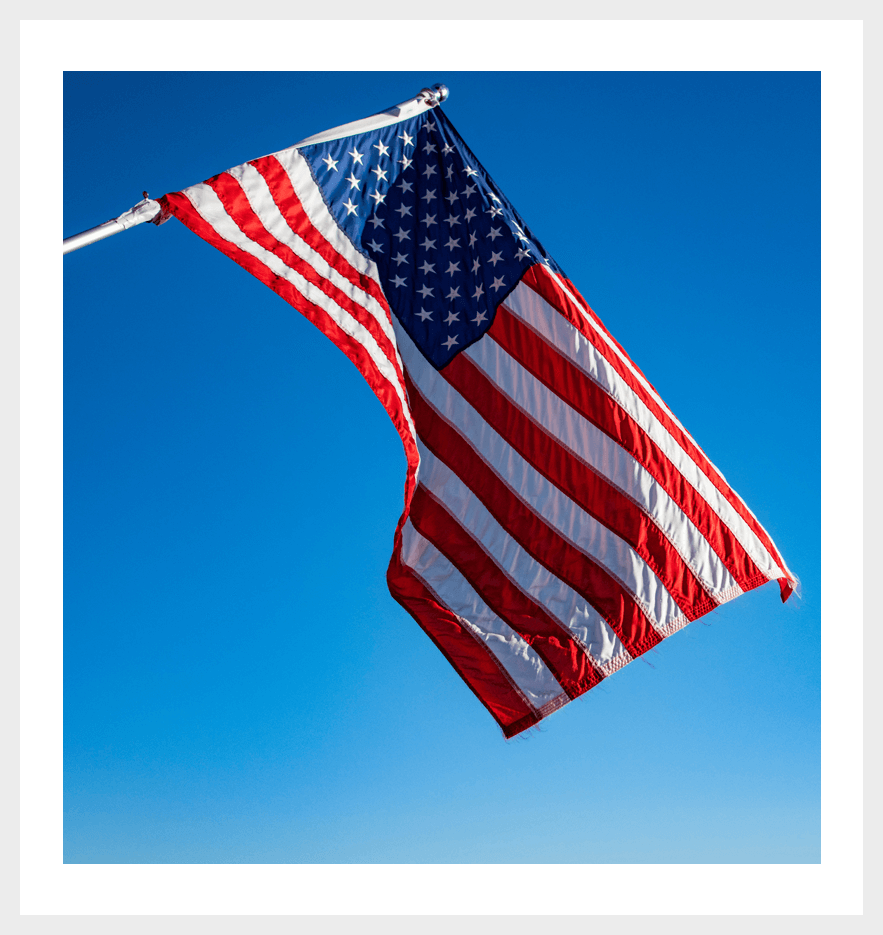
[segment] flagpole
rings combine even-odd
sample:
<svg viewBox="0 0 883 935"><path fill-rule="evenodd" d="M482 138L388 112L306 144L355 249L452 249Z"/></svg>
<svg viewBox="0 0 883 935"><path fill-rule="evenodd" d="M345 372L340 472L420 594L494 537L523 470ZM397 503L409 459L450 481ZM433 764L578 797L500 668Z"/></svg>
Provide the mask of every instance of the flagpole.
<svg viewBox="0 0 883 935"><path fill-rule="evenodd" d="M144 199L133 207L119 216L93 228L67 238L63 239L63 255L86 246L142 223L153 220L159 213L161 209L159 202L150 199L144 191Z"/></svg>
<svg viewBox="0 0 883 935"><path fill-rule="evenodd" d="M74 251L142 223L154 220L162 209L158 202L149 198L147 192L143 192L144 199L132 208L116 218L63 240L63 255ZM400 110L406 106L420 101L428 107L434 107L446 100L449 94L448 88L442 84L436 84L431 88L425 87L415 97L399 105L391 110Z"/></svg>

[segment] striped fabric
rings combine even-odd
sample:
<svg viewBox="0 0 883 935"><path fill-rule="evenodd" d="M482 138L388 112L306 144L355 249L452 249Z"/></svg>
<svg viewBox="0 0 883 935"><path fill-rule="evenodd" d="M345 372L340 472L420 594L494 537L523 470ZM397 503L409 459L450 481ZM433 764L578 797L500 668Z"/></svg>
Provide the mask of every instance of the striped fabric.
<svg viewBox="0 0 883 935"><path fill-rule="evenodd" d="M570 283L427 94L404 105L242 165L160 200L163 208L262 281L316 325L354 362L386 409L402 437L408 464L404 507L387 576L391 593L426 632L509 737L531 726L696 618L767 581L778 581L784 601L797 584L768 535Z"/></svg>

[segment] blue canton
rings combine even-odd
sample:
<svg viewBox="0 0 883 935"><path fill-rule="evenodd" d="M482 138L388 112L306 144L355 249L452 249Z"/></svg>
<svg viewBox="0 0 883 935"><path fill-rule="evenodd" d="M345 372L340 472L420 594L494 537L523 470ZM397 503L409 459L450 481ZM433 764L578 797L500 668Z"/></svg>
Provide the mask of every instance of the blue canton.
<svg viewBox="0 0 883 935"><path fill-rule="evenodd" d="M406 121L351 137L306 146L301 149L335 219L356 247L376 264L392 312L426 358L439 370L484 335L493 322L495 310L530 265L541 262L560 272L502 193L476 160L442 112L437 109Z"/></svg>

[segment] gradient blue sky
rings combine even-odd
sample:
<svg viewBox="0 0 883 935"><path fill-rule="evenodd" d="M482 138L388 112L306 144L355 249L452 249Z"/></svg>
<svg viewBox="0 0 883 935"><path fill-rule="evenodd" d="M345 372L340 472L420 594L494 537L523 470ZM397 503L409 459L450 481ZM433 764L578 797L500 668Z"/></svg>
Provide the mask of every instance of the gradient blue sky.
<svg viewBox="0 0 883 935"><path fill-rule="evenodd" d="M64 234L77 233L129 208L147 191L158 196L411 96L438 80L452 90L445 110L465 140L607 325L771 534L802 583L803 598L781 605L775 584L750 593L693 624L530 732L509 742L427 638L387 593L384 575L402 499L404 460L397 434L361 377L335 348L279 298L176 222L144 226L70 255L64 259L64 665L64 860L75 863L809 863L820 861L820 78L818 73L471 73L435 71L422 73L66 73L64 81Z"/></svg>

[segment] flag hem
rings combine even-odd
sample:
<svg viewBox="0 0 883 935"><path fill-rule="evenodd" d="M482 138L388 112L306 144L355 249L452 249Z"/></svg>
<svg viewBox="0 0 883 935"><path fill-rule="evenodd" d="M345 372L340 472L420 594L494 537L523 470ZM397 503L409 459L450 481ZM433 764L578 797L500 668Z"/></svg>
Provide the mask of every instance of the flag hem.
<svg viewBox="0 0 883 935"><path fill-rule="evenodd" d="M369 117L347 123L313 135L298 142L292 148L296 149L306 146L345 138L389 126L417 116L425 111L434 109L438 104L428 102L422 93L407 102L388 108Z"/></svg>

